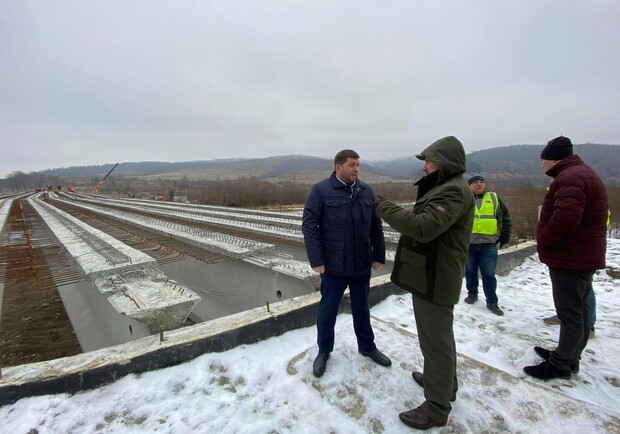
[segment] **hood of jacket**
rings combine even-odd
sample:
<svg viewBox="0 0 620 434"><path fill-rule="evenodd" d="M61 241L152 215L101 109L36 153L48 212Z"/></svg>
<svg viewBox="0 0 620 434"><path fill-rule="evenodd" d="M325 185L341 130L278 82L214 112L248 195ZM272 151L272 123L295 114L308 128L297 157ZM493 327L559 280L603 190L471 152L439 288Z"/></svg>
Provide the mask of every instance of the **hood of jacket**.
<svg viewBox="0 0 620 434"><path fill-rule="evenodd" d="M438 170L438 184L454 176L460 174L465 173L466 169L466 156L464 148L461 142L455 136L447 136L436 141L429 146L420 153L415 156L423 160L429 160L437 166Z"/></svg>

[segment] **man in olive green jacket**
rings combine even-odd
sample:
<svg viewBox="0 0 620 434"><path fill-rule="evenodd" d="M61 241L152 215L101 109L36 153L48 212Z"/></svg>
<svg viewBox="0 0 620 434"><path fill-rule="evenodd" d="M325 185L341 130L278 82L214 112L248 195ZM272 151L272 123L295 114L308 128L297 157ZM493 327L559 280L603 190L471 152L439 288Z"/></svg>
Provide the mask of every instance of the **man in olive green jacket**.
<svg viewBox="0 0 620 434"><path fill-rule="evenodd" d="M424 388L425 401L420 407L399 414L401 421L414 428L423 429L445 425L452 407L450 402L455 400L458 387L456 372L456 349L453 330L453 307L459 301L474 214L474 200L473 195L462 175L466 170L466 156L463 146L457 138L450 136L436 141L415 157L425 161L423 169L427 175L415 183L419 189L413 210L405 209L379 196L377 214L389 225L402 234L398 243L391 280L400 287L413 294L413 307L421 350L424 358L423 373L412 372L413 379Z"/></svg>

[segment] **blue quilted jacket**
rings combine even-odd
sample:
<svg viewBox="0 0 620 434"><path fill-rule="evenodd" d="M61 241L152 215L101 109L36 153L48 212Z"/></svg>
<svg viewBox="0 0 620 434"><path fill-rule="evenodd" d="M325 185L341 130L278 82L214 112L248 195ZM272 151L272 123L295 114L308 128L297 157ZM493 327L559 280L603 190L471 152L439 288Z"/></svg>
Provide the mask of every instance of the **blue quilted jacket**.
<svg viewBox="0 0 620 434"><path fill-rule="evenodd" d="M373 261L385 263L385 245L381 219L376 215L376 205L372 188L359 180L351 187L341 183L333 172L331 176L313 186L304 206L302 229L308 258L312 267L325 266L326 273L345 276L358 276L370 272Z"/></svg>

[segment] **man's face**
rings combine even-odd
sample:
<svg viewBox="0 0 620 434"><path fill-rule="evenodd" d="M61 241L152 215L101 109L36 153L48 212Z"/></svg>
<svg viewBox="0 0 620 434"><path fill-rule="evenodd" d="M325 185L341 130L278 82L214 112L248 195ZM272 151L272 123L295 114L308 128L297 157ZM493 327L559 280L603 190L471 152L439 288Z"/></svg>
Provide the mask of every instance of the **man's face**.
<svg viewBox="0 0 620 434"><path fill-rule="evenodd" d="M481 180L477 180L469 185L469 186L471 190L475 195L479 195L483 193L485 189L485 181Z"/></svg>
<svg viewBox="0 0 620 434"><path fill-rule="evenodd" d="M552 168L557 164L559 160L548 160L542 159L541 162L541 164L543 168L545 173Z"/></svg>
<svg viewBox="0 0 620 434"><path fill-rule="evenodd" d="M436 164L431 161L427 159L426 159L422 170L428 175L438 170L438 168Z"/></svg>
<svg viewBox="0 0 620 434"><path fill-rule="evenodd" d="M336 164L335 168L337 177L341 180L348 184L351 184L355 182L357 178L359 170L359 159L351 158L350 157L342 164Z"/></svg>

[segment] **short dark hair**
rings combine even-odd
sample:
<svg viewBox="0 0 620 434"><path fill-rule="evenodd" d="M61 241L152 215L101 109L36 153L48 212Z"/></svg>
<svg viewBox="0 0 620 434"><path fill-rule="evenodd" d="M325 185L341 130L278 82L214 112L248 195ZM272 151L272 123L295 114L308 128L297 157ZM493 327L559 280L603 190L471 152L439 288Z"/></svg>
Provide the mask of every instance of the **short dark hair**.
<svg viewBox="0 0 620 434"><path fill-rule="evenodd" d="M334 159L334 167L336 164L340 164L340 165L344 164L347 160L349 158L359 159L360 158L358 154L353 150L349 149L346 149L339 151L336 155Z"/></svg>

